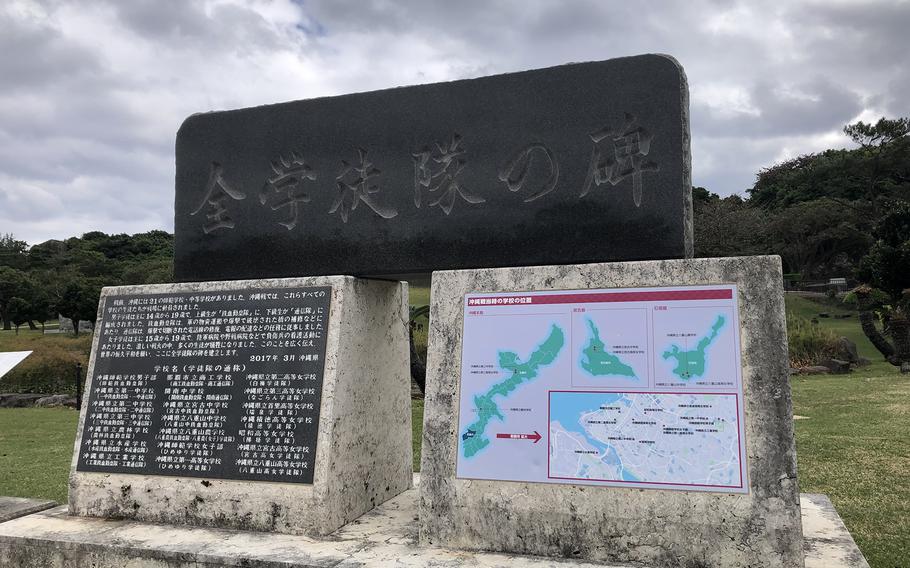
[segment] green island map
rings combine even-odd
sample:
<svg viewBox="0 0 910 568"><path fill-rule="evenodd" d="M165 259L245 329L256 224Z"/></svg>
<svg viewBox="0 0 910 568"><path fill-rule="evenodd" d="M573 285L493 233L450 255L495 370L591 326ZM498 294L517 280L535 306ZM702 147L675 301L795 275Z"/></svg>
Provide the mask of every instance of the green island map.
<svg viewBox="0 0 910 568"><path fill-rule="evenodd" d="M606 350L605 345L601 339L599 329L591 318L585 318L590 332L590 339L582 352L581 367L593 376L603 376L616 375L636 378L636 374L632 367L621 361L619 357Z"/></svg>
<svg viewBox="0 0 910 568"><path fill-rule="evenodd" d="M697 343L694 349L688 350L682 350L678 345L674 344L661 355L666 360L672 358L676 359L676 365L672 372L685 382L693 377L700 377L704 374L706 366L706 350L718 336L726 321L723 315L718 315L708 334Z"/></svg>
<svg viewBox="0 0 910 568"><path fill-rule="evenodd" d="M505 420L493 398L497 396L506 396L523 383L530 381L538 376L540 367L553 363L565 343L565 334L559 326L552 324L548 337L531 353L526 362L521 362L517 354L509 351L499 351L498 356L500 367L511 374L508 378L495 384L485 393L474 397L474 403L477 413L477 418L462 434L464 458L471 458L491 443L484 431L493 416Z"/></svg>

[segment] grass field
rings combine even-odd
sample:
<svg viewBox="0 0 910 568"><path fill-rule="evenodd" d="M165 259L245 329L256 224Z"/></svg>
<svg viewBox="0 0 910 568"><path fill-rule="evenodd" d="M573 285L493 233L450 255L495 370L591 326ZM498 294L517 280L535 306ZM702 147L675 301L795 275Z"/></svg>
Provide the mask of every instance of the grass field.
<svg viewBox="0 0 910 568"><path fill-rule="evenodd" d="M910 429L910 376L900 374L896 368L886 362L862 332L856 312L845 307L820 304L805 298L787 295L787 311L806 318L817 317L819 325L856 342L859 354L873 361L872 365L847 375L794 376L792 382L794 414L803 418L796 421L796 435L800 491L828 494L871 566L885 568L910 567L910 445L907 440ZM818 319L818 313L828 313L831 317ZM839 314L850 314L848 318L834 318Z"/></svg>
<svg viewBox="0 0 910 568"><path fill-rule="evenodd" d="M902 376L890 364L880 362L850 375L829 375L794 377L792 384L795 415L805 417L795 421L800 491L828 494L857 543L873 567L889 568L910 566L910 447L906 438L910 430L910 377Z"/></svg>
<svg viewBox="0 0 910 568"><path fill-rule="evenodd" d="M827 494L832 500L866 557L874 568L910 567L910 445L906 439L910 430L910 377L900 375L894 367L884 362L861 332L856 314L847 319L821 318L819 324L855 341L861 354L875 361L871 366L848 375L795 376L792 382L794 413L802 418L796 421L800 491ZM0 409L0 494L65 500L67 475L72 453L77 414L71 409ZM837 313L838 309L794 296L787 296L788 311L812 318L820 312ZM414 461L415 471L419 468L423 402L415 400L412 408ZM412 295L412 304L428 302L428 290L425 295ZM0 350L7 350L6 335L0 334Z"/></svg>
<svg viewBox="0 0 910 568"><path fill-rule="evenodd" d="M15 408L11 409L0 409L0 495L43 498L66 502L67 482L73 452L78 413L70 408Z"/></svg>
<svg viewBox="0 0 910 568"><path fill-rule="evenodd" d="M413 306L428 305L430 298L430 291L429 287L412 286L414 287L409 287L409 303Z"/></svg>
<svg viewBox="0 0 910 568"><path fill-rule="evenodd" d="M874 361L883 359L881 355L863 333L858 318L858 313L846 306L841 307L818 303L806 298L791 294L788 294L786 299L788 312L808 319L817 318L821 327L829 329L838 335L846 337L857 344L859 354ZM827 313L831 317L825 318L818 318L819 313ZM848 318L836 318L837 315L848 315Z"/></svg>

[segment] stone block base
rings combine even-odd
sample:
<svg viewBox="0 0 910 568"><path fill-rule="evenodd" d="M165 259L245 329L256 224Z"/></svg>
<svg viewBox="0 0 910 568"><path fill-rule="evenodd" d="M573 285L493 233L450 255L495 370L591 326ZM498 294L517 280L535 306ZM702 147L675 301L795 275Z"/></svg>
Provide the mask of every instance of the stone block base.
<svg viewBox="0 0 910 568"><path fill-rule="evenodd" d="M285 279L192 283L104 288L102 301L142 294L179 294L331 287L324 362L312 482L296 483L151 474L107 473L77 469L89 404L83 405L69 485L69 511L75 515L177 525L189 525L292 534L326 535L410 487L412 471L410 376L408 366L407 287L405 283L336 276ZM85 392L91 392L99 340L96 333ZM102 306L98 324L106 325Z"/></svg>
<svg viewBox="0 0 910 568"><path fill-rule="evenodd" d="M576 567L619 566L543 558L419 547L416 534L417 490L411 489L324 538L194 527L180 527L128 521L116 521L69 516L63 506L0 524L0 567L5 568L208 568L221 567L274 568L337 567L341 568L389 566L455 568L532 567L571 566ZM825 495L802 494L801 499L807 568L869 568L865 560Z"/></svg>

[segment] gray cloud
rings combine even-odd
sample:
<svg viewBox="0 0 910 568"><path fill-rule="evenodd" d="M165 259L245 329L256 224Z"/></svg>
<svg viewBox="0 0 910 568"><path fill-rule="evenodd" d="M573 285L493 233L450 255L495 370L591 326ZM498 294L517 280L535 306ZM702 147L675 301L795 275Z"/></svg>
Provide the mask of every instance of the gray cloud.
<svg viewBox="0 0 910 568"><path fill-rule="evenodd" d="M694 183L724 195L749 188L758 169L796 154L847 144L839 129L852 120L910 114L910 67L907 62L910 3L901 0L850 3L809 0L786 2L657 1L644 4L579 0L558 3L529 0L444 2L373 0L211 0L188 2L181 0L50 0L43 2L18 0L0 5L0 232L11 232L32 242L95 230L132 232L172 227L174 136L183 118L191 113L402 85L447 80L650 52L671 53L685 66L691 88Z"/></svg>
<svg viewBox="0 0 910 568"><path fill-rule="evenodd" d="M180 0L131 0L127 2L112 2L120 22L140 38L152 42L166 42L183 46L188 49L196 49L244 54L260 50L281 50L281 32L273 27L261 14L247 7L229 4L218 4L210 6L208 11L203 3Z"/></svg>
<svg viewBox="0 0 910 568"><path fill-rule="evenodd" d="M71 82L75 79L96 77L101 70L97 55L90 50L69 42L58 30L41 21L23 21L14 19L11 15L0 12L0 55L0 78L0 93L21 92L28 92L54 85L60 86Z"/></svg>
<svg viewBox="0 0 910 568"><path fill-rule="evenodd" d="M747 92L755 114L741 112L730 115L721 115L703 102L697 100L692 103L693 123L699 130L699 134L727 138L741 138L745 137L820 134L839 128L859 114L864 109L861 96L822 77L810 82L784 86L764 79L752 86Z"/></svg>

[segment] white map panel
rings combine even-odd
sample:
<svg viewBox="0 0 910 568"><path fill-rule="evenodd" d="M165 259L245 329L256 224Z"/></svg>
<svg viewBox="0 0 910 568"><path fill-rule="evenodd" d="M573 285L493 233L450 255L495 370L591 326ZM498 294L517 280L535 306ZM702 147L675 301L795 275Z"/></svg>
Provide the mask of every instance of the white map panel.
<svg viewBox="0 0 910 568"><path fill-rule="evenodd" d="M747 489L737 292L734 285L471 294L465 296L464 334L460 391L458 477L462 478L746 493Z"/></svg>
<svg viewBox="0 0 910 568"><path fill-rule="evenodd" d="M0 353L0 379L33 352L31 351L20 351L18 352L4 352Z"/></svg>

